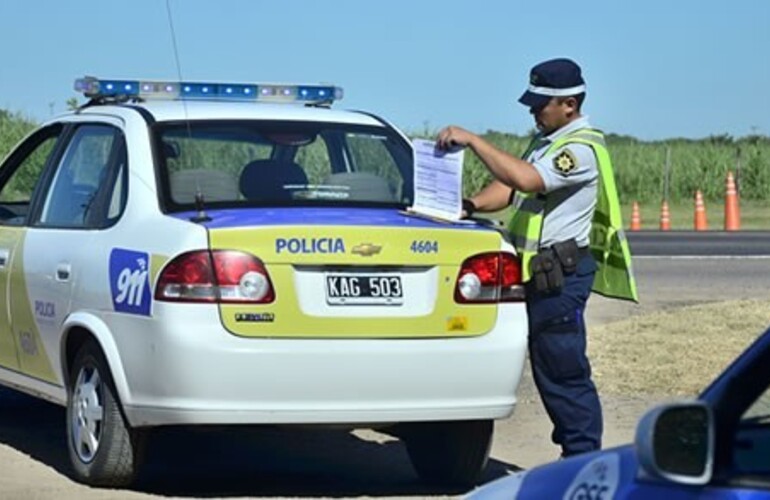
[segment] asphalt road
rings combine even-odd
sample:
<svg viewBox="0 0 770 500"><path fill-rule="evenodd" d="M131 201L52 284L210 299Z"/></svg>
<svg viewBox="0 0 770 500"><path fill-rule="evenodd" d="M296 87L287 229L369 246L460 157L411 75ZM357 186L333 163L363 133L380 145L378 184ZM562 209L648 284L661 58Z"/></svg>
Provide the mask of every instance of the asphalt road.
<svg viewBox="0 0 770 500"><path fill-rule="evenodd" d="M633 255L637 256L770 256L770 232L764 231L741 231L737 232L709 231L698 232L690 231L646 231L632 232L628 231L626 235Z"/></svg>

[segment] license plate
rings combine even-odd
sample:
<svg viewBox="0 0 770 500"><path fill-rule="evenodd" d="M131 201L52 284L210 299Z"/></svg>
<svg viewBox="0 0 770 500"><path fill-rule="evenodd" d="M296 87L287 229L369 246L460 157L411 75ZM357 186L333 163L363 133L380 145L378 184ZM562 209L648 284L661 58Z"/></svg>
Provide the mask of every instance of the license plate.
<svg viewBox="0 0 770 500"><path fill-rule="evenodd" d="M403 303L403 293L401 277L396 275L328 274L326 278L326 291L327 303L333 305L399 305Z"/></svg>

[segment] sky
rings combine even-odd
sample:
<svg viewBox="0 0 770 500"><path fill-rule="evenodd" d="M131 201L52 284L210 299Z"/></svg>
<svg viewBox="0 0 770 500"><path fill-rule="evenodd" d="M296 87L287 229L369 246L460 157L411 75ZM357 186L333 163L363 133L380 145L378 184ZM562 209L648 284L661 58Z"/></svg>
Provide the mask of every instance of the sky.
<svg viewBox="0 0 770 500"><path fill-rule="evenodd" d="M527 2L515 0L325 0L124 0L120 1L0 0L0 107L40 122L66 110L76 77L91 75L104 78L185 80L226 82L332 83L344 88L345 98L334 107L375 112L410 134L432 133L451 123L479 133L491 130L522 135L534 128L528 109L516 102L528 83L529 68L544 60L566 56L580 63L588 89L584 110L596 128L649 140L729 134L737 138L752 134L770 135L770 0L610 0Z"/></svg>

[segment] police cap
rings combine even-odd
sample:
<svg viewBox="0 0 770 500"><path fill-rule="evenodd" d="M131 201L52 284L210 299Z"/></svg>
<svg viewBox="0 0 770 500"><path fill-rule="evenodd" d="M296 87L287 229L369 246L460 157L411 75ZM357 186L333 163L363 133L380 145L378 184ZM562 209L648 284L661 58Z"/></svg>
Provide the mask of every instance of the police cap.
<svg viewBox="0 0 770 500"><path fill-rule="evenodd" d="M585 92L585 85L579 65L570 59L560 58L542 62L531 69L528 88L518 101L528 107L535 108L545 106L552 97L572 96Z"/></svg>

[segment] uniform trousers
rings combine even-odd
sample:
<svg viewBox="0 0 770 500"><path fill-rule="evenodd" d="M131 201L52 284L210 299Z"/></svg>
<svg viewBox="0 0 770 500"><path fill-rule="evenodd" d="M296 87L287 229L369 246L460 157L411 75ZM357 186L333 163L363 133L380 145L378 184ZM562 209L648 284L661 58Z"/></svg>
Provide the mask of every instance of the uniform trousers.
<svg viewBox="0 0 770 500"><path fill-rule="evenodd" d="M584 310L590 294L597 265L590 253L580 257L574 273L564 275L564 285L559 293L538 294L530 284L527 288L527 307L529 318L529 354L534 381L546 410L554 426L552 437L553 442L561 447L563 457L600 449L603 426L601 405L596 388L591 378L591 368L586 353L586 331L584 319Z"/></svg>

